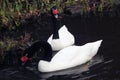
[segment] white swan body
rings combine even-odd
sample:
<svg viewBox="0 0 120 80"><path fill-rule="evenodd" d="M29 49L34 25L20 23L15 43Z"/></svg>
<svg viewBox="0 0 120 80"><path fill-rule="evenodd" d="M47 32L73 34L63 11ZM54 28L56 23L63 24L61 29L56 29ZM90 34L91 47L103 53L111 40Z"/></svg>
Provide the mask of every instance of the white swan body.
<svg viewBox="0 0 120 80"><path fill-rule="evenodd" d="M59 37L58 39L52 39L53 35L53 34L49 37L47 42L51 45L53 51L54 50L55 51L60 50L66 47L73 45L75 41L74 37L68 30L64 24L58 31Z"/></svg>
<svg viewBox="0 0 120 80"><path fill-rule="evenodd" d="M77 66L85 63L92 59L92 56L93 58L96 54L101 44L102 40L99 40L99 41L88 43L82 46L70 46L61 50L54 56L50 62L42 60L41 59L38 65L38 70L42 72L49 72L56 71L69 68Z"/></svg>

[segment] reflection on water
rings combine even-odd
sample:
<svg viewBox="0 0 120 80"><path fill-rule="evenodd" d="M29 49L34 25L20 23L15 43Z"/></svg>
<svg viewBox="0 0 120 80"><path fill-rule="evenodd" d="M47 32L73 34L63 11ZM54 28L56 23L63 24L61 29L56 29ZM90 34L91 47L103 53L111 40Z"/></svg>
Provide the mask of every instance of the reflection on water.
<svg viewBox="0 0 120 80"><path fill-rule="evenodd" d="M20 67L11 67L0 70L0 80L119 80L120 73L120 69L118 63L117 66L113 59L112 60L104 61L103 57L97 56L95 56L92 60L87 63L80 66L75 67L68 69L60 71L55 72L43 73L39 72L36 67L28 66L26 68Z"/></svg>
<svg viewBox="0 0 120 80"><path fill-rule="evenodd" d="M9 80L7 79L11 80L9 79L13 80L17 79L18 80L33 80L31 79L38 80L60 80L62 79L67 80L71 79L69 80L74 79L74 80L77 79L82 79L86 80L85 79L90 77L94 75L91 75L87 76L90 70L90 68L103 62L103 58L99 56L95 56L92 60L87 63L80 66L75 67L68 69L60 71L45 73L40 73L35 66L33 68L31 63L31 66L27 66L26 68L20 67L11 67L3 69L0 71L0 80Z"/></svg>

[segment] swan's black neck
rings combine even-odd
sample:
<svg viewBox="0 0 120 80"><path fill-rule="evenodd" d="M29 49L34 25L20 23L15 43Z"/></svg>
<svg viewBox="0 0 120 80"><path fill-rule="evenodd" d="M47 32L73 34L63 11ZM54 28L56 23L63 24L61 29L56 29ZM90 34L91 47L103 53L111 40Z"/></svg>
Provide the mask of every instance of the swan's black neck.
<svg viewBox="0 0 120 80"><path fill-rule="evenodd" d="M58 19L57 19L53 17L53 39L58 39L59 37L59 33L58 32L59 28L60 28Z"/></svg>
<svg viewBox="0 0 120 80"><path fill-rule="evenodd" d="M60 27L58 17L58 11L56 7L55 6L51 8L52 19L53 23L53 39L58 39L59 38L59 34L58 31Z"/></svg>
<svg viewBox="0 0 120 80"><path fill-rule="evenodd" d="M27 56L28 59L34 57L38 57L39 59L40 60L51 61L52 55L52 49L49 43L48 43L44 41L38 41L34 43L32 45L26 49L25 50L23 54L23 56Z"/></svg>

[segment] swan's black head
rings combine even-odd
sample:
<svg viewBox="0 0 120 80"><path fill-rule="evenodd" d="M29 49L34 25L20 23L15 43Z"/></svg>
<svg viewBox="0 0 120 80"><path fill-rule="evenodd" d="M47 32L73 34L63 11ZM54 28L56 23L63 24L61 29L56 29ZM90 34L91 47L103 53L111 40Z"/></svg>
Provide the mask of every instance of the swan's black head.
<svg viewBox="0 0 120 80"><path fill-rule="evenodd" d="M21 58L20 59L22 65L23 65L27 62L33 58L37 60L37 61L41 60L50 61L52 57L52 49L50 44L45 41L38 41L34 43L32 45L26 49L25 50Z"/></svg>
<svg viewBox="0 0 120 80"><path fill-rule="evenodd" d="M57 19L58 17L58 10L54 5L51 9L51 13L53 17Z"/></svg>

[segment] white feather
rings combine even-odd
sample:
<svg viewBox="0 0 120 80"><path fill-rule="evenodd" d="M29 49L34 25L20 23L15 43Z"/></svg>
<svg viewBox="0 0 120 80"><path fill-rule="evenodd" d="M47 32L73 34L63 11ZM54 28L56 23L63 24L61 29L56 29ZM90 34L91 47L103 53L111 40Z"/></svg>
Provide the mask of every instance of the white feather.
<svg viewBox="0 0 120 80"><path fill-rule="evenodd" d="M47 42L52 46L52 50L56 51L59 50L60 50L66 47L73 45L75 41L74 37L68 30L64 24L59 30L58 32L59 34L59 39L52 39L53 35L53 34L48 38Z"/></svg>

